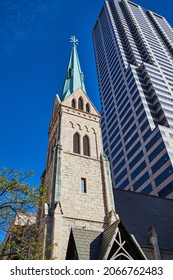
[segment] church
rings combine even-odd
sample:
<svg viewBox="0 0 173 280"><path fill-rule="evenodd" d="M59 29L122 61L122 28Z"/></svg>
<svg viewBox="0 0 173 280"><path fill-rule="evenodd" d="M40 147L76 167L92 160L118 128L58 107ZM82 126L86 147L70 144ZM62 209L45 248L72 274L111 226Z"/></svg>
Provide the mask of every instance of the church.
<svg viewBox="0 0 173 280"><path fill-rule="evenodd" d="M47 204L39 208L37 215L30 213L23 215L19 215L15 218L13 226L21 229L22 238L16 242L18 251L14 251L11 245L16 240L14 235L9 231L6 236L0 254L0 259L20 259L18 252L26 241L28 245L24 259L29 259L28 251L30 247L30 240L28 236L38 228L41 233L36 241L41 242L38 259L75 260L124 260L159 259L169 260L173 258L173 240L172 236L173 228L173 205L171 200L112 188L109 162L103 150L100 121L101 116L87 95L84 80L84 76L81 69L77 51L77 38L71 36L72 47L62 92L61 96L56 95L48 132L48 147L46 167L41 178L41 183L48 189L48 199Z"/></svg>
<svg viewBox="0 0 173 280"><path fill-rule="evenodd" d="M46 215L45 246L45 258L50 258L62 260L65 259L146 259L144 254L134 237L129 234L117 215L115 207L110 172L109 163L103 151L100 122L100 115L95 107L87 95L84 82L84 76L81 69L77 51L77 39L73 35L71 38L72 48L66 74L63 88L61 96L56 95L49 128L48 135L48 142L47 165L42 177L42 182L48 190L48 206L45 210ZM47 251L46 248L53 248Z"/></svg>

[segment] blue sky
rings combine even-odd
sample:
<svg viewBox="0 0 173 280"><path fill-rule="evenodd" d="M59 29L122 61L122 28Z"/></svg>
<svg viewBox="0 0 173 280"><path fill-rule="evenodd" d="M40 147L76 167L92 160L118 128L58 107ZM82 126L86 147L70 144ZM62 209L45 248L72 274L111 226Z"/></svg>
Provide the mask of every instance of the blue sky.
<svg viewBox="0 0 173 280"><path fill-rule="evenodd" d="M100 110L99 94L98 87L91 32L103 4L104 0L13 0L0 0L0 95L1 99L0 118L1 123L0 134L0 166L9 167L15 169L34 170L35 175L31 182L38 185L40 176L45 167L47 148L47 134L52 108L56 93L61 94L64 79L67 65L71 49L70 36L75 34L79 41L78 51L81 67L85 76L85 82L87 93L95 105ZM173 27L173 20L172 16L173 4L170 0L161 1L155 0L136 0L135 2L142 6L166 17Z"/></svg>

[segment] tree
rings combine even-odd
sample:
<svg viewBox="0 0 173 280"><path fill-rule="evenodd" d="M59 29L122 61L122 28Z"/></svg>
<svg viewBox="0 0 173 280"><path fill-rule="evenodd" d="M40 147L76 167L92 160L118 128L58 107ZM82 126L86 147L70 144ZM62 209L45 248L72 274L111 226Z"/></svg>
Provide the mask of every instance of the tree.
<svg viewBox="0 0 173 280"><path fill-rule="evenodd" d="M5 235L5 239L1 246L1 258L12 259L37 259L41 258L42 253L41 253L43 245L43 235L44 225L42 217L43 212L42 209L47 197L47 193L42 185L38 187L34 186L31 187L26 181L33 175L33 172L26 172L22 170L20 171L7 168L3 168L0 172L0 237Z"/></svg>

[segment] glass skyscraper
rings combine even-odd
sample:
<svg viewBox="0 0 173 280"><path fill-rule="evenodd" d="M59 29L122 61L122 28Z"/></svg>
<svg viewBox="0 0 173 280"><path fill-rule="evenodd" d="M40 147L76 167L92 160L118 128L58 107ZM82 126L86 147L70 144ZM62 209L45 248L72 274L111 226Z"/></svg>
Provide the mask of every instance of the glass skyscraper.
<svg viewBox="0 0 173 280"><path fill-rule="evenodd" d="M136 4L126 0L110 0L105 2L100 14L93 29L93 38L96 62L102 109L102 133L105 152L110 160L112 177L114 187L125 190L129 190L173 199L173 33L172 28L164 17L143 8Z"/></svg>

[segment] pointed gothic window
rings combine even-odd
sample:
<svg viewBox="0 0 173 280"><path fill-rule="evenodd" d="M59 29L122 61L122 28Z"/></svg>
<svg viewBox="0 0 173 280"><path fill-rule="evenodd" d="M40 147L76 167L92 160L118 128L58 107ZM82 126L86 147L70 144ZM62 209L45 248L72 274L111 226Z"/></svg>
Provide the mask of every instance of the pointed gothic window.
<svg viewBox="0 0 173 280"><path fill-rule="evenodd" d="M72 77L72 68L69 68L68 72L68 76L69 78Z"/></svg>
<svg viewBox="0 0 173 280"><path fill-rule="evenodd" d="M86 105L86 112L90 112L90 104L88 102Z"/></svg>
<svg viewBox="0 0 173 280"><path fill-rule="evenodd" d="M89 138L86 134L83 138L83 154L87 156L90 156L90 147Z"/></svg>
<svg viewBox="0 0 173 280"><path fill-rule="evenodd" d="M73 136L73 152L79 154L80 154L80 135L77 133L76 132Z"/></svg>
<svg viewBox="0 0 173 280"><path fill-rule="evenodd" d="M72 103L71 104L73 108L76 108L76 100L74 99L72 99Z"/></svg>
<svg viewBox="0 0 173 280"><path fill-rule="evenodd" d="M83 110L83 100L81 96L78 100L78 109Z"/></svg>

